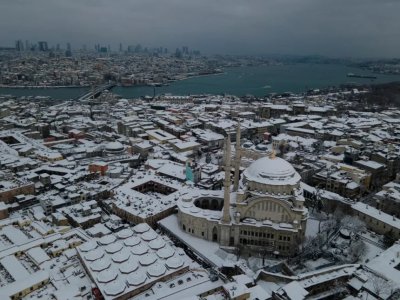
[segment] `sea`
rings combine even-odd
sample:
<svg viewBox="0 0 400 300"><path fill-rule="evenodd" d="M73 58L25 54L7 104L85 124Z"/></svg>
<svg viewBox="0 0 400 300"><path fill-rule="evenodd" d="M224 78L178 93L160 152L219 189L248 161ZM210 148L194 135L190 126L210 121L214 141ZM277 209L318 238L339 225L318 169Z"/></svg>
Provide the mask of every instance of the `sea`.
<svg viewBox="0 0 400 300"><path fill-rule="evenodd" d="M282 64L276 65L247 66L227 68L220 74L194 77L188 79L172 82L168 86L154 87L149 86L115 87L112 91L124 98L135 98L143 96L150 96L164 94L182 95L205 94L229 94L239 96L252 95L260 97L274 93L283 93L287 92L300 93L310 89L319 89L339 86L343 84L373 84L400 81L400 75L374 74L369 71L340 64ZM34 88L30 89L12 88L0 88L0 95L7 94L18 96L48 96L54 99L66 100L76 98L85 93L90 88L81 87L77 88ZM347 73L376 76L376 79L347 77Z"/></svg>

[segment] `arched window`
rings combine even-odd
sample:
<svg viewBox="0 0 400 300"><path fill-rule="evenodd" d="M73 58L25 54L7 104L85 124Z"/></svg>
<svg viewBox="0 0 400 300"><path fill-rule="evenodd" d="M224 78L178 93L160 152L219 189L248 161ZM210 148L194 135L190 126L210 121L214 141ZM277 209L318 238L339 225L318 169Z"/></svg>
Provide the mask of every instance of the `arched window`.
<svg viewBox="0 0 400 300"><path fill-rule="evenodd" d="M212 237L213 235L213 241L216 241L214 242L218 241L218 232L216 226L215 228L214 226L213 231Z"/></svg>

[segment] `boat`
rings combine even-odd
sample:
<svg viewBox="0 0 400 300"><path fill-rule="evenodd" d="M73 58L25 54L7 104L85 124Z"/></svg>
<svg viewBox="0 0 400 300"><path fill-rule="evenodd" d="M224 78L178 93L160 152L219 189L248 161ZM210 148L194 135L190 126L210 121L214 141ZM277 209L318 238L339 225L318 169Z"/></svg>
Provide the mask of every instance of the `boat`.
<svg viewBox="0 0 400 300"><path fill-rule="evenodd" d="M350 73L349 74L348 72L347 77L358 78L372 79L376 79L378 77L371 75L365 75Z"/></svg>

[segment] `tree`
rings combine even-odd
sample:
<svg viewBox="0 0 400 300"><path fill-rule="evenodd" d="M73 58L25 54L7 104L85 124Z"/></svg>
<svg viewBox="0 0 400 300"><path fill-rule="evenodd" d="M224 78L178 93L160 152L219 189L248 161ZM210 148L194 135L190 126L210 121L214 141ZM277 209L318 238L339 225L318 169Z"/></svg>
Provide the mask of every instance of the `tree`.
<svg viewBox="0 0 400 300"><path fill-rule="evenodd" d="M367 250L366 246L364 242L360 240L357 240L349 246L348 251L349 259L350 261L355 263L356 262L366 254Z"/></svg>
<svg viewBox="0 0 400 300"><path fill-rule="evenodd" d="M321 191L318 186L315 189L315 191L312 196L312 213L313 211L313 214L316 207L318 212L319 212L323 209L322 208Z"/></svg>
<svg viewBox="0 0 400 300"><path fill-rule="evenodd" d="M353 233L353 234L360 233L366 230L366 226L365 223L358 218L354 216L346 216L342 218L340 223L342 228L343 228L348 230L350 234Z"/></svg>
<svg viewBox="0 0 400 300"><path fill-rule="evenodd" d="M332 218L330 218L326 220L321 224L321 228L324 233L325 231L328 238L330 234L337 231L339 228L339 227L336 220Z"/></svg>
<svg viewBox="0 0 400 300"><path fill-rule="evenodd" d="M336 228L338 231L341 225L342 219L343 219L345 215L341 209L339 208L338 208L334 211L333 216L334 221L335 220L336 224Z"/></svg>
<svg viewBox="0 0 400 300"><path fill-rule="evenodd" d="M308 256L312 258L316 258L320 255L322 251L322 247L323 247L325 243L325 239L323 234L319 233L314 237L306 237L306 238L303 244L303 250L302 254L306 256Z"/></svg>
<svg viewBox="0 0 400 300"><path fill-rule="evenodd" d="M287 147L285 143L280 143L278 147L280 154L281 157L283 157L286 152L287 148Z"/></svg>
<svg viewBox="0 0 400 300"><path fill-rule="evenodd" d="M395 237L392 229L386 232L385 233L383 239L383 244L388 248L392 246L396 240L396 237Z"/></svg>
<svg viewBox="0 0 400 300"><path fill-rule="evenodd" d="M374 274L370 273L369 278L370 283L371 281L372 288L372 292L374 292L378 297L383 295L388 296L385 299L390 297L394 292L394 287L393 283L385 278L379 276Z"/></svg>

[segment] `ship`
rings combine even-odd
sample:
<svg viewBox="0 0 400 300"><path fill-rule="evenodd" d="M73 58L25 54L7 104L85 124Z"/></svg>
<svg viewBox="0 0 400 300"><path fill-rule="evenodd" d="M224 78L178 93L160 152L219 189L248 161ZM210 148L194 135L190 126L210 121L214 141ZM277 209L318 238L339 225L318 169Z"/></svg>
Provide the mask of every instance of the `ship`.
<svg viewBox="0 0 400 300"><path fill-rule="evenodd" d="M350 73L349 74L348 72L347 77L360 78L371 79L375 79L378 77L371 75L365 75Z"/></svg>

